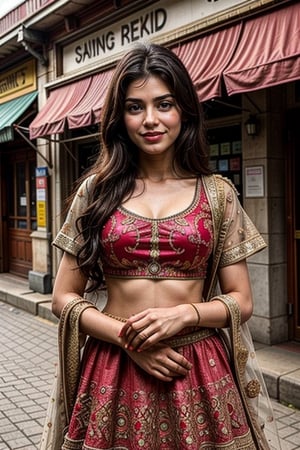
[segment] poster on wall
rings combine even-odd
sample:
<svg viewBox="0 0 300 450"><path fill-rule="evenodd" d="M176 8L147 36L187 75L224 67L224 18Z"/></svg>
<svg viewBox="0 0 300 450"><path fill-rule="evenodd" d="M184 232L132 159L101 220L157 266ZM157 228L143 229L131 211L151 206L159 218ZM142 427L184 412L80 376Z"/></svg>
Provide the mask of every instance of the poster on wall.
<svg viewBox="0 0 300 450"><path fill-rule="evenodd" d="M253 166L251 167L246 167L245 170L245 197L251 198L252 197L264 197L264 175L263 166Z"/></svg>

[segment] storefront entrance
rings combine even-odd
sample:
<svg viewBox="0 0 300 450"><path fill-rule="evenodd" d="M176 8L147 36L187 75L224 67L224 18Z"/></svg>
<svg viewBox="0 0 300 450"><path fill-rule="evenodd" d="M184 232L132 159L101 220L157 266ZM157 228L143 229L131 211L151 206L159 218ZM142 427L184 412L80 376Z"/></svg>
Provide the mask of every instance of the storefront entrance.
<svg viewBox="0 0 300 450"><path fill-rule="evenodd" d="M30 235L36 228L36 193L35 178L36 156L35 151L24 148L18 151L12 150L7 152L2 158L3 164L1 168L2 172L2 197L1 201L2 205L4 222L3 220L2 238L4 244L3 251L3 271L24 277L28 277L28 271L32 269L32 244Z"/></svg>
<svg viewBox="0 0 300 450"><path fill-rule="evenodd" d="M300 181L299 177L300 171L300 132L298 119L300 115L300 109L292 110L288 115L287 122L289 125L289 142L287 184L288 203L288 210L287 214L288 222L288 265L287 269L288 279L288 295L290 319L290 339L294 339L300 342L300 282L299 278L300 266L300 207L299 203Z"/></svg>

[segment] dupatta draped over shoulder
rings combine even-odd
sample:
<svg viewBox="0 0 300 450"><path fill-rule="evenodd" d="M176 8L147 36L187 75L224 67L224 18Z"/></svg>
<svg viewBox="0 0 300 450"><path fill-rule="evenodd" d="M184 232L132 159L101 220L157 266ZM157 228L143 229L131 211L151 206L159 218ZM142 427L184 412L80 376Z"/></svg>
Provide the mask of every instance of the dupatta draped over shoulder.
<svg viewBox="0 0 300 450"><path fill-rule="evenodd" d="M237 383L248 419L258 449L268 449L281 450L280 444L272 407L262 373L257 360L251 334L247 323L241 324L241 314L237 303L233 297L218 293L218 284L217 273L218 269L245 259L265 248L266 244L251 220L240 204L236 190L230 180L217 175L202 178L211 206L214 225L214 248L212 261L204 289L204 300L209 301L217 299L223 302L227 308L229 319L229 328L218 330L226 348L235 374Z"/></svg>

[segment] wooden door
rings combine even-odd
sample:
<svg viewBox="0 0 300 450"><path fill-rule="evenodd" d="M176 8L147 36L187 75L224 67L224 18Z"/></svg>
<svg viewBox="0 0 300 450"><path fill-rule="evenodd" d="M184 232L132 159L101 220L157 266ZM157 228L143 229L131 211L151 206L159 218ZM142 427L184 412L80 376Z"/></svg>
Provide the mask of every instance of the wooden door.
<svg viewBox="0 0 300 450"><path fill-rule="evenodd" d="M8 242L7 249L8 271L19 276L27 277L29 272L32 268L32 246L30 234L36 229L36 197L35 174L36 160L34 151L30 150L23 150L8 156L8 160L6 172L7 198L7 207L8 215L7 226Z"/></svg>

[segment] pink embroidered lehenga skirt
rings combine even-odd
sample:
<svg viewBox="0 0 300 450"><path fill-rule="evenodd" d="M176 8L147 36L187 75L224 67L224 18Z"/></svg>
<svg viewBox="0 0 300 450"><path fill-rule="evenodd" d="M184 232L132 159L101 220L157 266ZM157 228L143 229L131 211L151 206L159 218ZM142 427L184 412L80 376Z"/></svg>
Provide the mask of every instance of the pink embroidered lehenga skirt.
<svg viewBox="0 0 300 450"><path fill-rule="evenodd" d="M202 330L197 333L178 336L179 341L173 340L174 347L194 364L187 376L175 378L173 382L163 382L149 375L135 364L120 347L91 338L88 340L85 351L83 369L77 398L64 444L62 450L92 450L96 449L141 450L158 450L239 449L256 450L254 444L239 394L236 387L224 348L218 336L209 330ZM190 340L189 336L197 336Z"/></svg>

